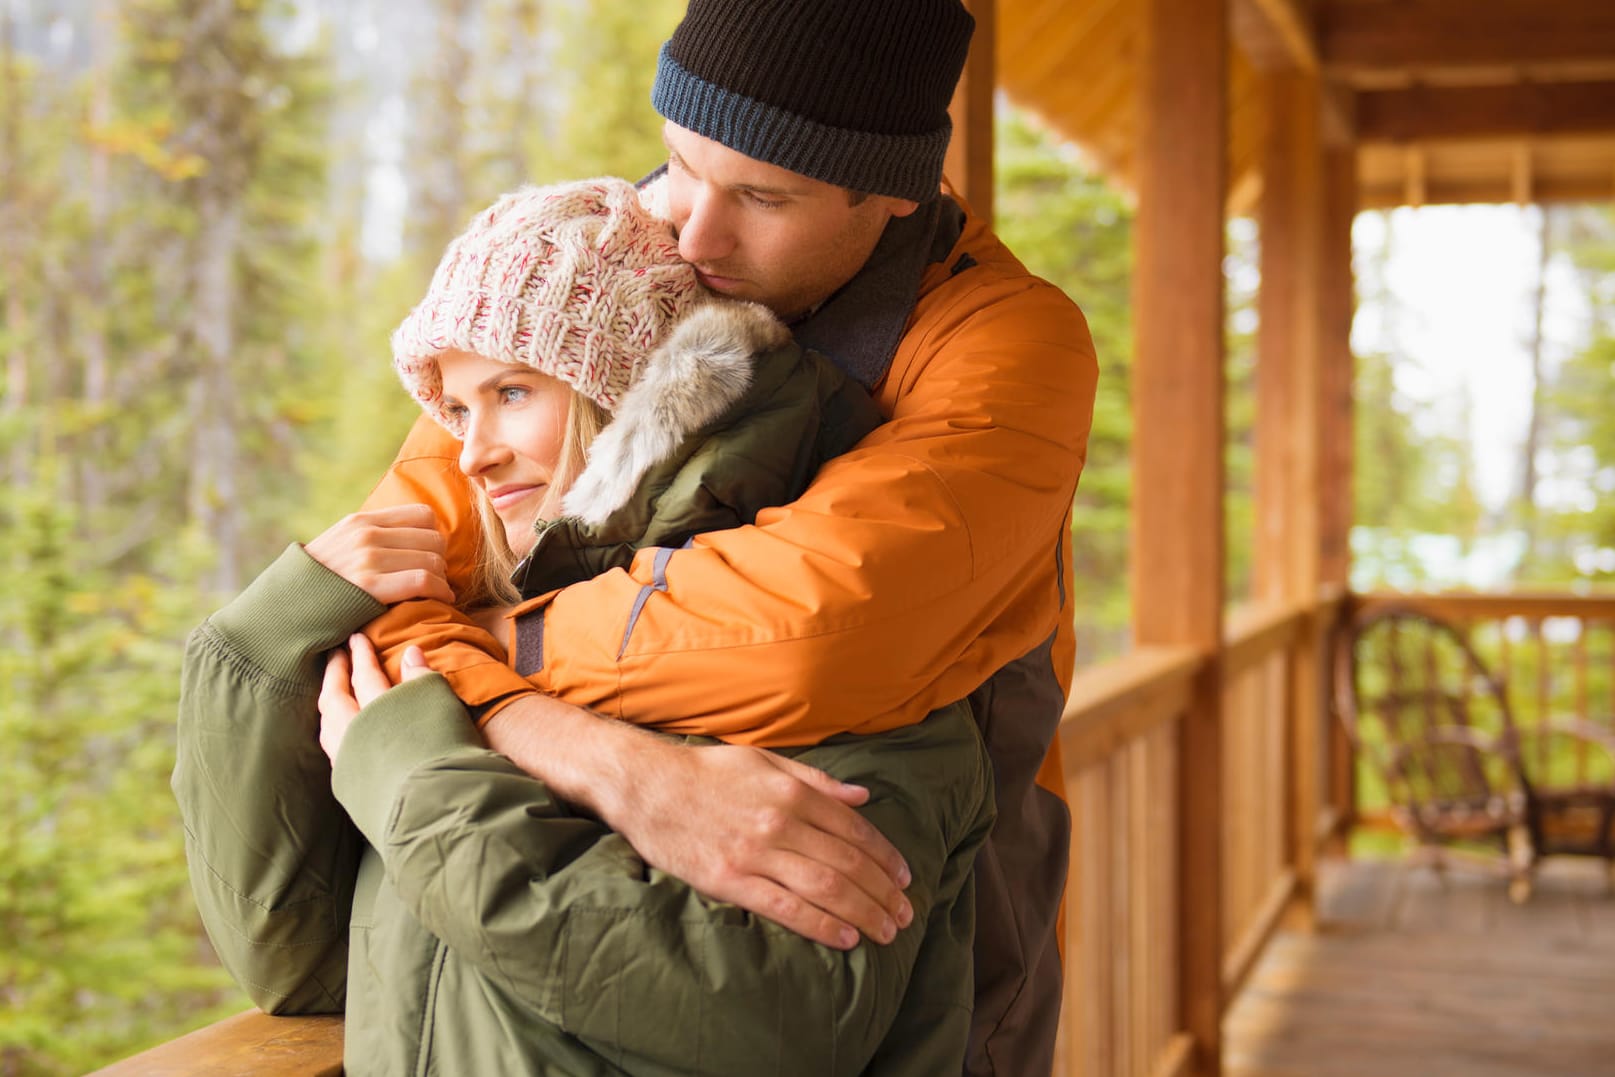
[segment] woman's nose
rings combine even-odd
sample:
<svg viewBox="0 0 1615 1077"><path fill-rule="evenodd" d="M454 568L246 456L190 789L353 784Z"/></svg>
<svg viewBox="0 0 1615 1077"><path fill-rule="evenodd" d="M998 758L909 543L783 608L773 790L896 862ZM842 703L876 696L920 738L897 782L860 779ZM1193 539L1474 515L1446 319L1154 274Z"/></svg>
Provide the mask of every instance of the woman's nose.
<svg viewBox="0 0 1615 1077"><path fill-rule="evenodd" d="M487 423L472 418L467 425L459 461L462 472L470 477L476 477L499 464L502 458L508 455Z"/></svg>

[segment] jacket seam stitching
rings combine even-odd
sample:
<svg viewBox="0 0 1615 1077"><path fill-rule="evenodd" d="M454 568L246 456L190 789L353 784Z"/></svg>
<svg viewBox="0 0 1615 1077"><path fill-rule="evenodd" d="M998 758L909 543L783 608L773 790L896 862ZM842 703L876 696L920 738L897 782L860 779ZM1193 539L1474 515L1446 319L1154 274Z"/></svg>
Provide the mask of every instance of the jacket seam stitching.
<svg viewBox="0 0 1615 1077"><path fill-rule="evenodd" d="M316 693L303 684L269 672L240 653L217 628L210 620L199 626L199 642L224 663L230 670L247 676L250 680L267 688L279 695L291 698L315 698Z"/></svg>

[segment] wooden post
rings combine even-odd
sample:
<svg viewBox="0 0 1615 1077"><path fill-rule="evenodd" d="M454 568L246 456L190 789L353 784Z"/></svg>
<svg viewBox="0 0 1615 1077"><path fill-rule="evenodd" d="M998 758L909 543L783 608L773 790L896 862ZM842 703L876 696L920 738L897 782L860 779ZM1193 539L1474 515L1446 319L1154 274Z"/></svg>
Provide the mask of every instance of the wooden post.
<svg viewBox="0 0 1615 1077"><path fill-rule="evenodd" d="M1322 318L1320 300L1323 227L1321 108L1320 82L1315 75L1285 71L1266 76L1263 84L1271 119L1264 161L1265 181L1260 216L1261 252L1260 326L1258 344L1256 458L1256 593L1263 601L1315 604L1319 593L1321 541L1320 427ZM1310 925L1315 874L1316 826L1321 799L1322 703L1323 670L1320 638L1309 618L1291 648L1288 675L1285 763L1287 853L1296 878L1294 910Z"/></svg>
<svg viewBox="0 0 1615 1077"><path fill-rule="evenodd" d="M1320 540L1319 577L1322 584L1345 593L1349 586L1350 558L1349 537L1354 514L1353 479L1354 439L1353 394L1355 362L1349 341L1355 306L1351 231L1359 203L1355 145L1347 144L1325 148L1323 162L1323 229L1319 295L1321 363L1320 440ZM1339 720L1329 720L1327 790L1339 824L1349 824L1355 808L1354 756Z"/></svg>
<svg viewBox="0 0 1615 1077"><path fill-rule="evenodd" d="M996 0L966 0L966 6L976 21L966 65L950 106L953 130L944 165L944 171L956 190L977 214L990 224L993 216L993 192L994 92L996 81Z"/></svg>
<svg viewBox="0 0 1615 1077"><path fill-rule="evenodd" d="M1224 587L1224 416L1223 275L1225 222L1228 17L1224 0L1145 0L1141 28L1134 281L1132 584L1135 640L1140 644L1192 645L1206 657L1178 738L1180 844L1177 872L1179 1019L1194 1040L1193 1072L1209 1076L1221 1073L1222 957L1221 649Z"/></svg>

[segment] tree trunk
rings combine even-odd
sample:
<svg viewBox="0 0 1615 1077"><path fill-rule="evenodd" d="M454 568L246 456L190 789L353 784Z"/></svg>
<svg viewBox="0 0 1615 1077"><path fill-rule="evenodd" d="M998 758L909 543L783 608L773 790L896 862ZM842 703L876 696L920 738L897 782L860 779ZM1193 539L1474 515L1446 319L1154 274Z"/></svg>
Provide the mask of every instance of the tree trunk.
<svg viewBox="0 0 1615 1077"><path fill-rule="evenodd" d="M240 588L243 568L243 508L239 486L238 395L252 386L237 386L231 369L235 351L236 259L242 224L242 209L238 201L215 191L201 204L193 298L195 314L194 340L199 352L193 419L195 428L190 504L191 516L214 541L217 555L212 582L218 593L232 593Z"/></svg>
<svg viewBox="0 0 1615 1077"><path fill-rule="evenodd" d="M21 89L14 44L14 24L9 6L0 6L0 287L4 292L5 388L4 413L14 417L26 407L30 399L30 371L24 339L28 327L22 294L24 275L20 262L22 250L28 249L22 229L25 218L21 171ZM27 484L31 475L30 456L25 438L10 447L6 477L9 487Z"/></svg>
<svg viewBox="0 0 1615 1077"><path fill-rule="evenodd" d="M1539 217L1539 253L1532 309L1532 330L1530 340L1530 365L1532 386L1526 432L1521 451L1521 483L1519 495L1519 518L1525 541L1521 558L1513 573L1516 581L1532 571L1538 553L1539 533L1539 515L1536 501L1538 480L1537 465L1544 419L1545 383L1543 350L1544 340L1543 329L1547 271L1550 252L1551 220L1549 207L1541 206Z"/></svg>
<svg viewBox="0 0 1615 1077"><path fill-rule="evenodd" d="M434 264L446 244L464 228L467 198L466 155L467 116L463 97L468 84L472 60L467 27L475 5L469 0L436 0L434 7L437 24L432 55L420 94L412 104L425 112L413 126L422 134L412 153L414 181L410 194L411 208L406 229L406 254Z"/></svg>
<svg viewBox="0 0 1615 1077"><path fill-rule="evenodd" d="M90 524L106 508L109 479L105 468L110 456L110 442L105 426L110 399L106 307L109 292L106 259L110 256L107 239L112 194L108 154L99 144L88 147L88 209L92 241L86 248L83 266L84 295L93 297L89 303L78 304L74 312L75 330L83 359L82 400L85 409L93 418L86 437L86 450L77 454L80 503ZM113 112L110 76L113 48L111 33L113 13L107 0L97 0L91 14L92 87L89 106L91 125L99 129L111 121Z"/></svg>

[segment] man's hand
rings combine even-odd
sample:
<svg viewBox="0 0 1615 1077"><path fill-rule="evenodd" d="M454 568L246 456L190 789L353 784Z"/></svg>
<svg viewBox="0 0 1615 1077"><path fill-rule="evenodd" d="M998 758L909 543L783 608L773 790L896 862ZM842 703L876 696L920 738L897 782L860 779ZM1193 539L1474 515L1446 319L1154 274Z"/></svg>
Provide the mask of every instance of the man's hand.
<svg viewBox="0 0 1615 1077"><path fill-rule="evenodd" d="M694 747L676 744L551 699L535 697L513 704L496 714L483 729L491 745L549 783L558 794L591 807L650 863L714 899L728 901L827 946L846 950L858 944L858 933L885 944L912 921L912 909L902 892L911 879L900 853L853 808L867 801L868 790L839 782L816 769L759 749L737 746Z"/></svg>
<svg viewBox="0 0 1615 1077"><path fill-rule="evenodd" d="M362 633L351 636L348 645L336 648L329 656L318 704L321 717L319 738L321 746L333 764L347 730L360 710L393 686L370 641ZM421 648L410 646L403 655L402 681L410 681L431 672Z"/></svg>
<svg viewBox="0 0 1615 1077"><path fill-rule="evenodd" d="M412 504L359 512L343 518L303 547L312 558L385 605L416 598L433 598L452 604L455 596L447 581L444 540L436 525L436 517L428 505Z"/></svg>

